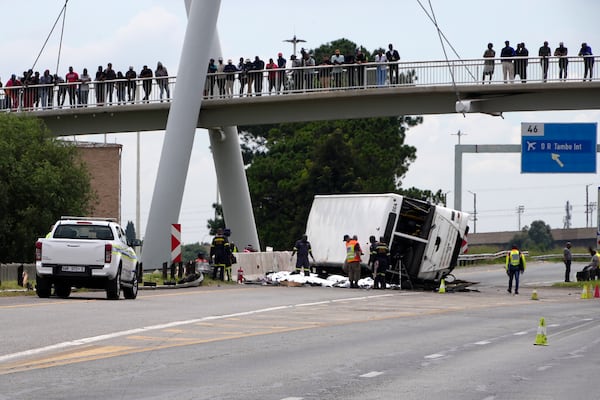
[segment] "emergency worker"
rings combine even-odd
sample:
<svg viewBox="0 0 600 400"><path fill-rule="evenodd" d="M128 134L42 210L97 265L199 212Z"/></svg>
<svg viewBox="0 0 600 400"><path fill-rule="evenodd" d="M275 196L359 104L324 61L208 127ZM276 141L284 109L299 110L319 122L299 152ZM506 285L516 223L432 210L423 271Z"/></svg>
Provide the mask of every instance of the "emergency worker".
<svg viewBox="0 0 600 400"><path fill-rule="evenodd" d="M591 260L589 265L587 266L589 273L589 279L591 280L600 278L600 257L597 251L591 247L588 248L588 249L591 256Z"/></svg>
<svg viewBox="0 0 600 400"><path fill-rule="evenodd" d="M374 274L374 266L376 254L377 241L375 236L371 235L369 238L369 255L368 266Z"/></svg>
<svg viewBox="0 0 600 400"><path fill-rule="evenodd" d="M213 264L213 274L212 276L213 280L216 280L218 275L220 280L224 281L224 272L227 265L230 265L230 248L228 240L223 233L223 229L219 228L215 237L213 238L210 249L210 258Z"/></svg>
<svg viewBox="0 0 600 400"><path fill-rule="evenodd" d="M521 253L516 245L513 245L511 250L506 257L505 268L509 278L507 293L512 293L512 289L513 277L515 281L515 290L514 294L518 296L519 282L519 277L521 273L524 273L526 266L524 255Z"/></svg>
<svg viewBox="0 0 600 400"><path fill-rule="evenodd" d="M231 231L228 227L223 230L223 235L224 235L229 245L228 255L227 258L224 269L227 277L227 281L232 281L232 265L237 263L237 259L233 253L238 253L237 248L235 244L228 241L231 235ZM224 281L224 276L223 279Z"/></svg>
<svg viewBox="0 0 600 400"><path fill-rule="evenodd" d="M386 284L385 280L386 272L389 267L390 263L390 251L388 246L385 242L383 235L376 244L375 250L374 275L374 289L386 289Z"/></svg>
<svg viewBox="0 0 600 400"><path fill-rule="evenodd" d="M348 276L350 283L350 288L358 288L358 281L360 278L360 265L362 252L356 234L351 238L348 237L345 244L346 248L346 261L348 272Z"/></svg>
<svg viewBox="0 0 600 400"><path fill-rule="evenodd" d="M305 277L310 275L310 268L309 255L312 259L314 263L315 259L312 253L311 245L307 238L305 233L299 240L295 242L291 256L290 261L297 252L297 257L295 271L299 275L303 269Z"/></svg>

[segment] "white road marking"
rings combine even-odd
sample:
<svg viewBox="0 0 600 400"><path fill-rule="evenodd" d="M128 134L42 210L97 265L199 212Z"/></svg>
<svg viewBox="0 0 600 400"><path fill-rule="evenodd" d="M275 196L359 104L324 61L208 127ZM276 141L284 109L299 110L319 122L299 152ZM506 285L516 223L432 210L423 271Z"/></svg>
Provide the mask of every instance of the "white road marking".
<svg viewBox="0 0 600 400"><path fill-rule="evenodd" d="M516 332L513 334L517 336L520 335L525 335L529 333L526 331L519 331L521 332Z"/></svg>
<svg viewBox="0 0 600 400"><path fill-rule="evenodd" d="M484 345L489 344L492 342L485 340L481 341L475 342L476 345Z"/></svg>
<svg viewBox="0 0 600 400"><path fill-rule="evenodd" d="M16 358L36 355L55 350L59 350L84 345L109 339L143 333L146 332L171 328L185 325L189 325L203 322L257 314L305 306L310 303L301 303L294 305L280 306L254 310L230 314L209 316L201 318L170 322L161 324L115 332L107 334L85 338L78 339L38 348L0 356L0 363L8 361ZM352 301L365 300L371 298L392 296L390 293L385 295L348 298L327 301L311 304L317 304L332 303L344 301Z"/></svg>
<svg viewBox="0 0 600 400"><path fill-rule="evenodd" d="M305 398L301 397L288 397L281 399L282 400L302 400Z"/></svg>
<svg viewBox="0 0 600 400"><path fill-rule="evenodd" d="M544 365L546 366L541 366L536 369L539 371L545 371L553 367L552 365Z"/></svg>
<svg viewBox="0 0 600 400"><path fill-rule="evenodd" d="M372 378L383 374L383 372L375 371L374 371L361 375L360 376L360 377L367 378Z"/></svg>
<svg viewBox="0 0 600 400"><path fill-rule="evenodd" d="M434 359L442 357L444 357L444 355L443 354L435 353L436 354L431 354L424 357L424 358L429 359Z"/></svg>

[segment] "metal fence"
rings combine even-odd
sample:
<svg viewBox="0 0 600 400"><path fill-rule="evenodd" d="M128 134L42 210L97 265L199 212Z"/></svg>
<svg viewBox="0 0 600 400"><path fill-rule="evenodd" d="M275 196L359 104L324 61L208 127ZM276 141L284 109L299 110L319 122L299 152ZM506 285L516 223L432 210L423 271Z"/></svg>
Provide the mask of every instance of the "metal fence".
<svg viewBox="0 0 600 400"><path fill-rule="evenodd" d="M255 71L207 74L203 92L204 99L219 100L238 98L247 98L266 95L288 95L301 93L378 88L382 90L392 87L436 86L486 84L521 84L546 82L552 84L581 81L599 81L600 67L596 57L588 58L587 65L583 57L568 57L567 78L560 78L559 57L548 57L547 80L542 74L546 61L539 57L519 58L514 56L511 63L526 62L526 75L504 78L501 58L494 59L494 74L483 79L484 61L491 59L480 59L441 61L430 61L328 65L279 69L267 69ZM57 85L7 86L0 88L0 108L6 111L22 111L53 110L67 108L121 106L166 102L170 101L175 93L176 76L93 82L84 85L77 83L61 83Z"/></svg>

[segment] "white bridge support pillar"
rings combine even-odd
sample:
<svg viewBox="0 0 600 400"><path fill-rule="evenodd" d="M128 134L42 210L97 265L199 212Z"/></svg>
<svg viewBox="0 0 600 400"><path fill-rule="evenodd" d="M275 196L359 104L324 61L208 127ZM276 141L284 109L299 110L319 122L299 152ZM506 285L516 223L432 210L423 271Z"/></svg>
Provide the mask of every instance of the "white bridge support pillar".
<svg viewBox="0 0 600 400"><path fill-rule="evenodd" d="M256 249L260 248L245 170L243 163L237 127L227 127L220 129L209 129L210 140L217 178L219 192L220 192L226 226L231 229L231 240L240 247L250 244Z"/></svg>
<svg viewBox="0 0 600 400"><path fill-rule="evenodd" d="M210 52L220 7L220 0L196 0L189 3L188 14L188 21L180 59L176 85L168 118L161 156L148 219L142 255L145 270L157 268L170 259L170 224L178 222L189 164L203 92Z"/></svg>

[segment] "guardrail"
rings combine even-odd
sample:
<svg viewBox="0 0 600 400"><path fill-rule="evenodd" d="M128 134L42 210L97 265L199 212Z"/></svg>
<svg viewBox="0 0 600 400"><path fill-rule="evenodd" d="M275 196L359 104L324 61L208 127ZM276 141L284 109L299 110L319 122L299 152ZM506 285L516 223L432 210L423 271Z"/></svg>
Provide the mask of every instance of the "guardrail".
<svg viewBox="0 0 600 400"><path fill-rule="evenodd" d="M471 265L481 261L489 261L499 259L504 259L510 250L506 250L495 253L467 254L459 255L458 260L459 265L463 266L466 265ZM529 251L524 251L522 252L529 260L542 261L559 259L563 259L563 254L552 254L533 256L529 257ZM587 253L573 253L572 256L573 260L578 259L589 260L591 256Z"/></svg>
<svg viewBox="0 0 600 400"><path fill-rule="evenodd" d="M439 61L418 61L412 62L323 65L277 69L267 69L256 71L208 74L205 82L203 95L206 100L220 100L268 95L281 95L354 89L365 89L395 87L436 86L486 84L504 84L500 59L496 57L493 80L483 79L484 62L491 59L478 59ZM93 81L86 84L74 83L63 83L52 85L7 86L9 82L0 90L0 108L9 111L30 111L85 107L126 106L132 104L145 104L169 101L175 93L176 76L155 78L140 78L129 80ZM538 82L556 83L580 81L584 80L585 67L583 57L568 57L568 79L559 79L558 57L548 57L548 79L543 79L542 57L519 58L514 56L513 61L527 61L527 80L520 76L514 80L514 84L523 84L529 82ZM593 78L588 77L588 81L598 81L600 73L599 62L594 62L591 71ZM378 81L378 69L385 79Z"/></svg>

